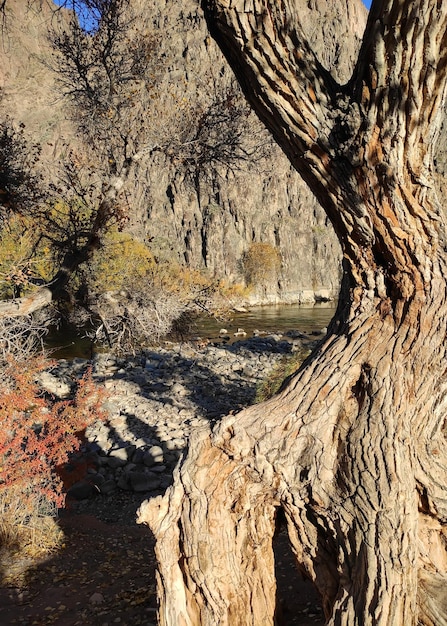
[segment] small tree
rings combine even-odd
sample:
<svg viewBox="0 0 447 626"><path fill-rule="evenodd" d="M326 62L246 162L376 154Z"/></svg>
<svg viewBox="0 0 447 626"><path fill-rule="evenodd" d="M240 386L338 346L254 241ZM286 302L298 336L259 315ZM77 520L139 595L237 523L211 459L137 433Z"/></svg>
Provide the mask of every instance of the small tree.
<svg viewBox="0 0 447 626"><path fill-rule="evenodd" d="M28 213L36 222L36 247L43 240L50 247L55 267L54 272L39 288L30 290L22 297L0 302L0 318L27 316L64 295L69 280L90 258L104 236L113 225L121 227L126 219L127 206L123 194L123 188L131 170L142 156L135 144L136 136L132 131L137 119L129 113L148 86L147 77L143 80L141 65L146 63L154 42L147 37L127 46L122 38L129 35L124 9L129 3L124 0L86 2L86 9L95 12L99 22L95 34L89 35L81 29L74 14L71 19L68 31L52 32L53 44L59 55L59 76L69 101L76 100L77 106L70 109L79 129L85 135L86 145L81 154L70 150L66 156L58 185L53 184L51 191L52 197L65 199L53 201L51 207L29 192L25 198L22 190L38 188L34 174L35 158L33 163L25 163L23 157L16 160L13 156L22 152L23 136L9 131L3 133L3 149L0 154L2 176L1 193L4 219L9 218L11 210ZM37 148L32 154L37 157Z"/></svg>
<svg viewBox="0 0 447 626"><path fill-rule="evenodd" d="M91 32L86 32L79 23L75 13L67 24L50 31L49 36L54 55L50 67L54 72L68 107L68 111L86 145L94 147L89 156L92 160L91 166L100 169L102 182L107 187L109 179L116 176L125 181L132 166L154 147L148 144L147 126L152 123L145 118L143 111L150 106L163 66L157 53L158 37L147 28L128 0L86 0L84 9L95 18L96 28Z"/></svg>
<svg viewBox="0 0 447 626"><path fill-rule="evenodd" d="M84 31L74 15L66 29L50 31L50 42L54 51L51 67L55 72L73 120L86 143L94 147L92 157L104 180L117 175L125 182L130 175L130 170L138 160L140 166L156 152L162 153L174 166L192 179L202 176L208 176L219 167L237 169L243 163L265 152L268 141L252 131L252 113L233 82L227 87L215 85L210 98L198 93L196 99L186 101L183 89L169 80L169 71L160 49L162 33L150 26L129 0L87 0L82 8L95 18L95 28L90 32ZM160 88L169 92L161 94Z"/></svg>
<svg viewBox="0 0 447 626"><path fill-rule="evenodd" d="M24 358L42 347L42 343L53 317L51 310L34 314L33 310L21 310L17 304L12 307L13 316L8 315L11 310L11 301L20 302L20 296L33 290L38 291L38 285L48 281L52 274L52 258L49 248L42 243L41 233L45 226L39 222L37 216L47 200L49 191L38 168L40 151L39 146L27 142L24 125L17 128L9 118L0 123L0 297L4 303L0 302L0 362L7 354L19 358Z"/></svg>

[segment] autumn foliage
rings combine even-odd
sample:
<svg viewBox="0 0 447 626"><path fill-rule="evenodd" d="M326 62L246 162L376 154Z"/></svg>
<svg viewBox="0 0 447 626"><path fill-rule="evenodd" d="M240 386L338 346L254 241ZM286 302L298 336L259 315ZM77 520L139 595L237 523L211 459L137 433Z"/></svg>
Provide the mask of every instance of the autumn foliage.
<svg viewBox="0 0 447 626"><path fill-rule="evenodd" d="M251 245L242 258L242 267L248 285L261 287L265 287L266 283L275 279L279 271L281 264L281 258L278 248L268 243L256 242Z"/></svg>
<svg viewBox="0 0 447 626"><path fill-rule="evenodd" d="M4 371L4 378L0 386L0 493L20 485L23 493L29 492L38 493L58 507L62 506L65 498L61 470L73 452L79 448L81 435L88 424L104 417L101 407L103 392L95 385L90 370L77 383L77 387L72 400L64 401L54 401L42 393L37 382L39 372L49 365L44 359L35 358L25 365L11 360L7 364Z"/></svg>

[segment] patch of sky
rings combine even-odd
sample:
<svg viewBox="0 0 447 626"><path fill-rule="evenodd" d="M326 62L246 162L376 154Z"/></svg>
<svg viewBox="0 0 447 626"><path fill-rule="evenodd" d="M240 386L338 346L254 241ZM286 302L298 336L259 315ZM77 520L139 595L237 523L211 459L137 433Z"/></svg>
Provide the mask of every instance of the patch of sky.
<svg viewBox="0 0 447 626"><path fill-rule="evenodd" d="M76 12L81 26L86 32L93 33L97 29L100 17L100 12L98 8L98 4L94 0L86 3L81 0L54 0L54 3L59 6L63 6ZM365 5L369 10L372 0L363 0Z"/></svg>
<svg viewBox="0 0 447 626"><path fill-rule="evenodd" d="M57 6L61 6L76 12L80 25L86 32L91 33L95 32L98 26L100 15L100 11L98 7L99 3L94 1L84 2L80 0L53 0Z"/></svg>

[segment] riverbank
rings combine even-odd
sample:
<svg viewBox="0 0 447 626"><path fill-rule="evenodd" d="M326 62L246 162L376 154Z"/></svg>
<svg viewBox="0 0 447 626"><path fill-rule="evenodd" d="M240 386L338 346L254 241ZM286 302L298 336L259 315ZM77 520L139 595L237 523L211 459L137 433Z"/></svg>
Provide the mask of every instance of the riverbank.
<svg viewBox="0 0 447 626"><path fill-rule="evenodd" d="M219 321L209 315L204 314L197 317L191 327L189 337L184 340L201 340L213 343L232 343L241 339L237 334L239 329L243 329L244 336L249 337L257 334L266 335L284 335L292 329L297 329L301 332L308 335L328 325L336 310L336 301L316 303L312 305L288 304L240 307L235 308L226 315L224 320ZM78 328L66 324L50 333L46 339L46 346L56 359L72 359L76 358L89 359L102 350ZM222 330L227 330L226 336L221 333Z"/></svg>
<svg viewBox="0 0 447 626"><path fill-rule="evenodd" d="M137 357L119 358L106 354L97 354L90 360L80 359L62 360L42 379L48 391L60 397L69 397L72 383L90 366L95 380L106 389L108 398L105 406L108 416L107 422L96 422L87 429L83 446L70 465L66 475L69 506L81 512L94 512L104 521L134 522L136 508L142 499L163 493L172 480L172 472L180 456L186 448L191 431L212 424L228 413L235 412L254 402L259 385L285 356L312 346L319 339L318 331L308 335L293 329L288 334L251 337L228 345L205 344L201 341L167 345L154 350L147 350ZM80 480L74 480L80 465L89 467L87 475ZM119 492L133 495L124 507L120 501Z"/></svg>
<svg viewBox="0 0 447 626"><path fill-rule="evenodd" d="M48 375L45 383L49 391L63 397L69 396L72 383L91 365L95 380L106 389L109 397L106 406L109 417L106 423L98 422L88 428L82 448L67 470L67 476L87 467L87 474L71 486L65 509L59 515L65 538L63 549L44 562L35 564L23 577L24 583L0 587L0 606L5 626L52 623L56 626L94 626L114 623L156 625L155 561L153 553L153 538L146 527L136 526L137 510L142 501L162 493L171 482L174 468L187 447L190 433L195 429L211 425L223 416L253 402L259 384L286 355L311 347L323 334L305 334L295 330L284 336L253 337L228 345L173 344L142 353L139 357L122 359L103 354L96 355L91 361L82 359L61 360ZM286 533L280 532L274 543L278 603L286 626L321 626L324 620L319 600L310 583L303 581L295 568Z"/></svg>

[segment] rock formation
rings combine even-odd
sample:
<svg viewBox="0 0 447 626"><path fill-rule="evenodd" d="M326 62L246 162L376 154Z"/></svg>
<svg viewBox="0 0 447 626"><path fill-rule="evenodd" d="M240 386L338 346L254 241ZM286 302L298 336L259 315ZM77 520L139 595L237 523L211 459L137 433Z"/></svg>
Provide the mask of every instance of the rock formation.
<svg viewBox="0 0 447 626"><path fill-rule="evenodd" d="M157 153L149 164L140 168L126 193L131 206L131 229L136 236L147 241L156 255L170 257L193 268L199 268L218 278L237 283L244 282L243 258L253 243L265 243L280 251L281 266L252 290L252 302L301 302L337 296L340 273L339 248L331 227L312 195L277 147L272 144L268 158L261 158L232 173L223 167L216 168L212 177L199 177L193 185L172 157ZM51 168L65 145L79 142L69 122L53 74L43 63L51 55L46 36L48 26L54 20L65 20L66 12L56 8L50 0L35 2L28 7L20 0L8 0L1 58L2 115L9 113L17 123L23 121L34 140L43 143L43 153ZM219 50L209 36L198 2L193 0L176 3L166 0L133 0L132 6L141 13L139 23L160 33L160 58L164 64L155 107L146 114L156 116L163 110L172 110L176 103L172 96L173 90L192 106L207 107L212 100L213 92L226 89L233 77ZM360 0L309 0L296 5L311 41L322 63L331 68L340 81L348 80L368 13ZM254 134L263 133L259 123L254 117L250 122ZM170 132L168 115L165 132Z"/></svg>

